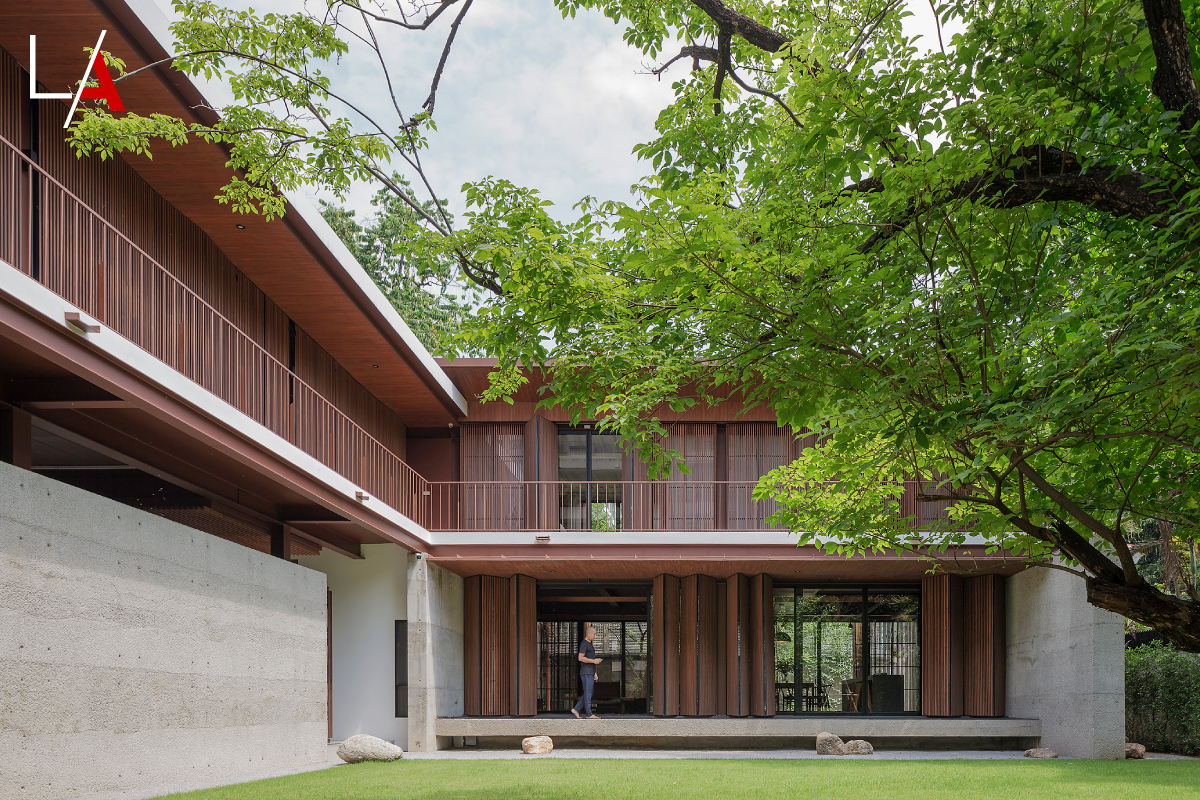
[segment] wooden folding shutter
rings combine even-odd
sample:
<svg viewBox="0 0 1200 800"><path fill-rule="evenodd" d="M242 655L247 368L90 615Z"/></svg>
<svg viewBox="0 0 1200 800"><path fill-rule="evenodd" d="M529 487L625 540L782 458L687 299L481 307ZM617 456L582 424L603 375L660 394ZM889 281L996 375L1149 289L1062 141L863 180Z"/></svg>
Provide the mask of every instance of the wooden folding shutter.
<svg viewBox="0 0 1200 800"><path fill-rule="evenodd" d="M964 713L963 614L963 579L957 576L936 575L923 578L921 598L921 713L926 716L960 716Z"/></svg>
<svg viewBox="0 0 1200 800"><path fill-rule="evenodd" d="M482 577L477 575L464 578L464 713L469 716L479 716L482 712L482 699L481 695L482 673L480 638L481 634L481 593Z"/></svg>
<svg viewBox="0 0 1200 800"><path fill-rule="evenodd" d="M719 665L718 634L719 629L717 581L709 576L696 576L697 588L697 603L695 636L697 697L696 714L700 716L710 716L718 713L719 677Z"/></svg>
<svg viewBox="0 0 1200 800"><path fill-rule="evenodd" d="M686 716L695 716L697 712L697 575L687 575L680 580L680 639L679 714Z"/></svg>
<svg viewBox="0 0 1200 800"><path fill-rule="evenodd" d="M969 716L1003 717L1005 713L1005 610L1004 577L999 575L984 575L965 578L963 589L964 619L964 694L963 713Z"/></svg>
<svg viewBox="0 0 1200 800"><path fill-rule="evenodd" d="M729 707L727 686L729 670L729 664L727 656L728 648L728 586L724 581L715 585L715 650L716 668L715 691L716 698L714 715L726 716Z"/></svg>
<svg viewBox="0 0 1200 800"><path fill-rule="evenodd" d="M749 713L753 716L773 716L775 712L775 679L773 580L769 575L759 574L750 578L750 598L748 642L749 656L747 668L749 674L750 704Z"/></svg>
<svg viewBox="0 0 1200 800"><path fill-rule="evenodd" d="M513 626L511 641L512 684L511 693L513 705L511 713L520 716L532 716L536 714L538 683L537 621L536 612L536 580L530 576L518 575L509 579L510 613Z"/></svg>
<svg viewBox="0 0 1200 800"><path fill-rule="evenodd" d="M729 578L726 583L725 645L726 679L726 714L732 717L748 716L750 712L750 683L748 679L749 639L750 581L745 575L737 574Z"/></svg>
<svg viewBox="0 0 1200 800"><path fill-rule="evenodd" d="M679 714L679 686L680 580L675 576L663 574L656 577L653 583L653 657L652 698L654 714L658 716L675 716Z"/></svg>

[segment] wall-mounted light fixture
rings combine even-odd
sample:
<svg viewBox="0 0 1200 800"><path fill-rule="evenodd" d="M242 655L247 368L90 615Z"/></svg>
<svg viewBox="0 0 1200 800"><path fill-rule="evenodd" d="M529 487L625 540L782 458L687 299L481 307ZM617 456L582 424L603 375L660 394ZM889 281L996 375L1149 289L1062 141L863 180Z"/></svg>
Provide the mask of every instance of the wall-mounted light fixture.
<svg viewBox="0 0 1200 800"><path fill-rule="evenodd" d="M70 326L82 333L98 333L101 329L101 325L86 321L79 312L66 312L64 316L65 322Z"/></svg>
<svg viewBox="0 0 1200 800"><path fill-rule="evenodd" d="M550 542L551 538L549 535L536 535L535 540L541 543L546 543Z"/></svg>
<svg viewBox="0 0 1200 800"><path fill-rule="evenodd" d="M371 498L367 494L361 491L356 491L355 495L357 502L363 503L367 502Z"/></svg>

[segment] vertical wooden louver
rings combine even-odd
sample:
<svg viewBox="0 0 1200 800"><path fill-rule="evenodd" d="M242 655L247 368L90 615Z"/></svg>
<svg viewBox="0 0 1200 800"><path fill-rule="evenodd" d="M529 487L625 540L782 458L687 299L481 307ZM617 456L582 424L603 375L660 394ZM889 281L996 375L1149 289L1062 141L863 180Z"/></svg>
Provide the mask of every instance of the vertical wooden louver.
<svg viewBox="0 0 1200 800"><path fill-rule="evenodd" d="M535 715L537 685L536 580L527 576L500 577L488 576L470 576L464 580L464 710L468 716Z"/></svg>
<svg viewBox="0 0 1200 800"><path fill-rule="evenodd" d="M963 599L963 579L957 576L937 575L923 578L921 596L921 711L924 716L961 716L964 712L964 673L963 650L964 628Z"/></svg>
<svg viewBox="0 0 1200 800"><path fill-rule="evenodd" d="M697 704L694 713L699 716L709 716L717 714L718 698L720 691L718 676L719 655L718 644L718 600L716 579L709 576L699 575L697 579L697 602L695 638L697 689Z"/></svg>
<svg viewBox="0 0 1200 800"><path fill-rule="evenodd" d="M697 597L698 575L683 576L680 582L680 669L679 714L686 716L694 716L697 712L698 687L697 682Z"/></svg>
<svg viewBox="0 0 1200 800"><path fill-rule="evenodd" d="M750 615L750 580L745 576L737 573L726 581L726 651L725 655L726 667L727 715L733 717L749 716L750 712L750 685L748 673L749 650L747 637Z"/></svg>
<svg viewBox="0 0 1200 800"><path fill-rule="evenodd" d="M510 587L511 616L513 621L512 649L513 677L512 697L514 702L511 713L520 716L533 716L537 713L538 667L536 596L536 580L530 576L518 575L509 579Z"/></svg>
<svg viewBox="0 0 1200 800"><path fill-rule="evenodd" d="M522 530L525 526L525 425L518 423L471 423L462 425L460 431L460 466L464 485L460 499L463 528L467 530Z"/></svg>
<svg viewBox="0 0 1200 800"><path fill-rule="evenodd" d="M1004 578L998 574L965 578L963 591L964 613L964 713L969 716L1002 717L1005 713L1005 611Z"/></svg>
<svg viewBox="0 0 1200 800"><path fill-rule="evenodd" d="M750 604L748 646L750 656L748 661L750 696L750 716L773 716L776 710L775 693L775 669L773 603L773 580L769 575L759 574L750 578Z"/></svg>
<svg viewBox="0 0 1200 800"><path fill-rule="evenodd" d="M679 644L680 622L680 580L675 576L663 574L656 577L653 583L653 636L652 640L653 654L652 701L654 714L658 716L675 716L679 714L679 681L680 675Z"/></svg>

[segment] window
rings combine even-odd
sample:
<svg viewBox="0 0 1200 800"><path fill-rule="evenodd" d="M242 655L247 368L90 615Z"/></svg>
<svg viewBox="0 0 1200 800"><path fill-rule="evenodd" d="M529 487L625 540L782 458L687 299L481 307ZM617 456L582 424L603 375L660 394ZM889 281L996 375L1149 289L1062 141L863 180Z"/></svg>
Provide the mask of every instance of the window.
<svg viewBox="0 0 1200 800"><path fill-rule="evenodd" d="M560 526L567 530L616 530L622 527L622 503L623 497L621 453L618 435L587 429L559 431L558 439L558 476L560 483Z"/></svg>
<svg viewBox="0 0 1200 800"><path fill-rule="evenodd" d="M920 707L919 595L917 589L883 590L857 587L809 589L780 587L774 593L777 713L919 713Z"/></svg>
<svg viewBox="0 0 1200 800"><path fill-rule="evenodd" d="M407 640L407 620L395 620L395 718L408 718L408 670L407 657L408 653Z"/></svg>

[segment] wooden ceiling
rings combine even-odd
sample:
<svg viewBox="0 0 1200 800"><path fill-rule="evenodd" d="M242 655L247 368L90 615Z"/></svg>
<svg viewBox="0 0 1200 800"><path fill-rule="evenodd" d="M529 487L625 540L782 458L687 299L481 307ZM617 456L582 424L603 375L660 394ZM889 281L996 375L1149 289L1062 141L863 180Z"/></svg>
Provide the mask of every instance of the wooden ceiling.
<svg viewBox="0 0 1200 800"><path fill-rule="evenodd" d="M527 370L529 381L514 394L512 404L501 402L481 403L480 397L490 384L489 374L495 370L497 362L495 358L460 358L453 360L438 358L437 362L468 401L468 413L459 418L464 421L478 422L527 421L538 413L555 422L570 422L571 412L558 406L547 409L538 409L536 405L546 397L540 391L547 381L540 368ZM662 421L679 422L776 422L777 418L773 409L761 405L749 409L738 397L734 397L716 406L696 406L681 414L664 407L657 414Z"/></svg>
<svg viewBox="0 0 1200 800"><path fill-rule="evenodd" d="M851 582L870 583L919 582L933 564L909 554L876 553L850 558L822 553L810 547L748 546L695 547L679 546L591 546L558 544L539 547L480 547L432 546L429 560L461 576L486 575L501 577L527 575L546 582L612 582L647 581L662 573L680 576L699 574L724 579L736 574L769 573L776 582L826 584ZM978 571L1012 575L1024 567L1011 559L1007 564L997 557L973 560Z"/></svg>
<svg viewBox="0 0 1200 800"><path fill-rule="evenodd" d="M267 222L255 215L236 215L213 198L230 177L225 150L199 141L181 147L153 146L153 159L130 155L126 159L157 192L200 226L243 272L368 389L412 427L446 426L462 414L453 400L411 350L299 214L289 211L282 220ZM167 56L123 0L62 0L49 6L34 3L0 2L0 45L29 68L29 35L37 35L38 81L50 92L72 92L86 65L85 47L93 47L102 28L109 30L102 48L125 60L129 72ZM144 115L164 113L199 122L211 122L194 109L203 99L185 78L166 67L156 67L117 85L127 111ZM58 101L42 101L43 113L50 113Z"/></svg>

